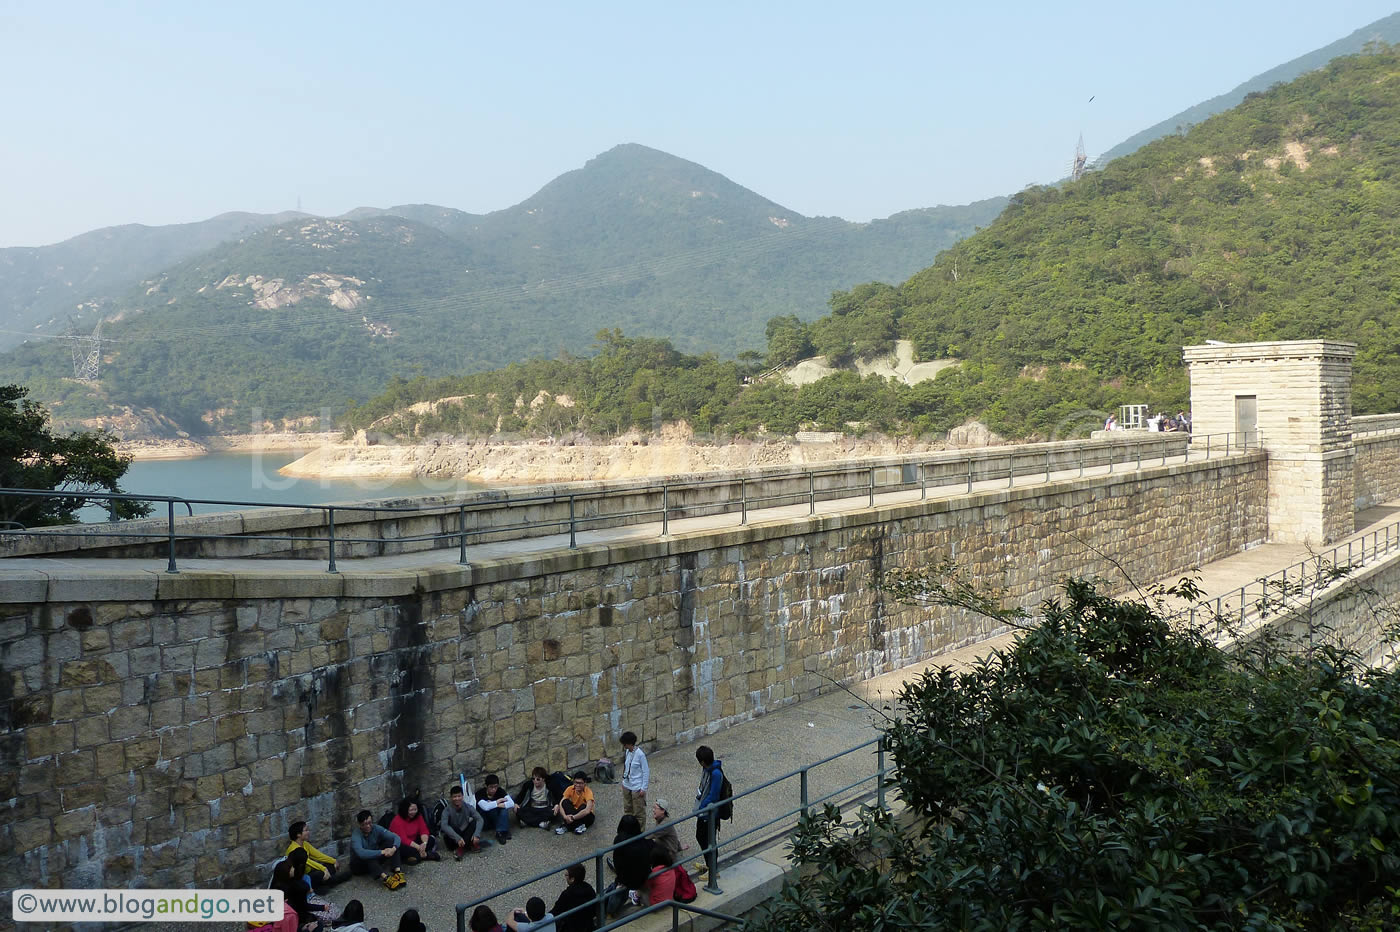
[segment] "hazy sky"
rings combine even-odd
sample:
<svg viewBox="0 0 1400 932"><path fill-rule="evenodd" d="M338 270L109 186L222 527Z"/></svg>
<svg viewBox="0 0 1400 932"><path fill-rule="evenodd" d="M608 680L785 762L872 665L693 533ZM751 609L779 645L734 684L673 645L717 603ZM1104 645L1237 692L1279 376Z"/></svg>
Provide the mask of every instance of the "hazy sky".
<svg viewBox="0 0 1400 932"><path fill-rule="evenodd" d="M1164 118L1395 11L1394 0L1253 0L1138 4L882 2L532 3L167 3L0 0L0 192L0 246L48 244L103 225L195 221L229 210L267 212L296 208L333 215L357 206L427 202L479 213L508 207L618 142L638 142L699 163L800 213L866 220L910 208L969 202L1064 176L1081 130L1091 156Z"/></svg>

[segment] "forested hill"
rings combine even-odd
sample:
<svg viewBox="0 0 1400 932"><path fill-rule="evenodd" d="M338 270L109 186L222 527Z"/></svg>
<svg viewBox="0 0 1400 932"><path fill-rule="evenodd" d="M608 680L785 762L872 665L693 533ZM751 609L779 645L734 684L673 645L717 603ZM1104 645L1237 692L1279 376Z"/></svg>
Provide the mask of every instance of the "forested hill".
<svg viewBox="0 0 1400 932"><path fill-rule="evenodd" d="M0 349L17 344L32 332L51 332L62 328L66 320L84 304L88 319L114 296L125 293L135 281L154 274L194 254L274 224L288 221L300 216L292 211L274 215L230 212L199 222L159 226L131 224L95 230L49 246L0 248Z"/></svg>
<svg viewBox="0 0 1400 932"><path fill-rule="evenodd" d="M922 359L957 358L962 364L914 387L840 374L798 389L774 379L741 389L743 374L610 337L597 364L557 383L576 401L563 423L584 425L644 424L649 414L693 417L704 430L794 429L808 423L834 429L851 422L897 430L944 430L975 416L1008 436L1062 436L1093 425L1119 403L1140 402L1174 410L1188 401L1181 346L1214 340L1338 338L1359 343L1352 403L1359 414L1400 409L1400 57L1390 49L1348 58L1246 101L1181 135L1163 138L1070 185L1025 189L992 225L947 250L931 265L898 287L868 284L834 296L831 314L811 324L788 318L770 322L768 363L782 363L816 350L835 358L880 352L898 336L913 340ZM467 416L492 396L502 423L543 430L523 404L552 387L549 368L542 364L455 384L405 384L355 414L357 426L381 420L396 407L446 394L477 395L459 404L462 413L382 420L400 432L476 427L493 419Z"/></svg>
<svg viewBox="0 0 1400 932"><path fill-rule="evenodd" d="M851 309L847 315L877 327L890 322L926 358L950 356L968 360L961 372L938 379L943 402L955 400L976 368L1002 392L992 406L1018 418L1018 399L1043 399L1045 378L1086 389L1103 382L1130 383L1166 403L1185 401L1181 346L1206 340L1337 338L1359 342L1353 403L1358 413L1400 409L1400 57L1392 50L1341 59L1213 118L1182 136L1165 137L1071 185L1022 191L993 225L950 249L892 294Z"/></svg>
<svg viewBox="0 0 1400 932"><path fill-rule="evenodd" d="M1362 27L1345 37L1253 77L1227 92L1197 104L1137 133L1102 154L1098 159L1101 164L1131 153L1152 141L1172 133L1178 133L1214 115L1238 105L1250 93L1264 91L1276 84L1291 81L1308 71L1322 67L1334 58L1359 53L1372 43L1400 43L1400 13L1395 13Z"/></svg>
<svg viewBox="0 0 1400 932"><path fill-rule="evenodd" d="M247 427L249 418L338 412L383 390L393 375L468 373L531 357L586 350L598 329L610 327L673 339L683 349L731 354L762 343L765 320L775 315L818 316L832 292L872 278L901 279L926 265L942 249L991 221L1007 202L1002 197L963 207L918 209L864 224L798 215L694 163L638 145L623 145L556 179L516 207L482 216L425 205L380 211L366 208L339 219L304 218L265 229L197 256L141 283L108 309L100 385L88 387L64 378L71 370L64 345L27 345L0 357L0 381L22 381L63 418L91 416L117 404L151 408L191 430Z"/></svg>

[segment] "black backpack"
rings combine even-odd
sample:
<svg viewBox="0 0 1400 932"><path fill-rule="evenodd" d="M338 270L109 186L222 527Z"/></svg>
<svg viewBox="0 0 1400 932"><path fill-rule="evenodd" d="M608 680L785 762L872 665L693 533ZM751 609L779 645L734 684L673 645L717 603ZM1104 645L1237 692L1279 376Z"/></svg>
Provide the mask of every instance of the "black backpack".
<svg viewBox="0 0 1400 932"><path fill-rule="evenodd" d="M733 820L733 788L727 776L721 771L722 780L720 791L720 804L717 808L718 819L729 821Z"/></svg>

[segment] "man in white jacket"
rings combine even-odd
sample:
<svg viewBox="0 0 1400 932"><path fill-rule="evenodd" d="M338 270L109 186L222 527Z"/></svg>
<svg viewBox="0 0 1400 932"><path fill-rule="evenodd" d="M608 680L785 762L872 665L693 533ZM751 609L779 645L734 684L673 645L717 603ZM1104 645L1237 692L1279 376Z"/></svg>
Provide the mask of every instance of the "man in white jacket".
<svg viewBox="0 0 1400 932"><path fill-rule="evenodd" d="M648 815L646 797L650 774L645 752L637 744L637 736L631 730L622 734L620 739L625 751L622 776L623 802L623 815L634 815L642 826L646 825Z"/></svg>

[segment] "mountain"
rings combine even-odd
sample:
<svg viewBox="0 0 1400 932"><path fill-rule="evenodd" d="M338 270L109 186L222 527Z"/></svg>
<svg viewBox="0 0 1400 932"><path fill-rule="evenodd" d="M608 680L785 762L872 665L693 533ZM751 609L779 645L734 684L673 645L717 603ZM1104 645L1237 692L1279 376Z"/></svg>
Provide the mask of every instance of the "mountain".
<svg viewBox="0 0 1400 932"><path fill-rule="evenodd" d="M867 283L832 297L830 314L815 321L781 320L769 328L769 365L816 351L834 359L879 355L898 338L912 340L921 359L957 362L916 386L843 372L800 387L763 377L759 369L683 356L655 342L611 337L592 360L529 364L450 380L403 382L352 412L348 423L418 437L440 430L494 431L611 430L648 425L652 417L686 419L699 430L714 432L842 430L852 423L907 433L942 432L976 417L1004 437L1065 437L1097 426L1122 403L1142 403L1172 413L1189 403L1181 346L1205 342L1330 338L1357 342L1351 403L1358 414L1400 411L1400 87L1400 49L1341 58L1206 120L1183 135L1165 136L1075 182L1024 190L993 223L956 244L899 287ZM454 395L451 404L418 405Z"/></svg>
<svg viewBox="0 0 1400 932"><path fill-rule="evenodd" d="M82 385L62 377L72 370L65 345L30 343L0 358L0 381L23 380L61 416L93 415L113 406L150 407L193 431L243 425L253 416L279 417L341 411L350 400L372 397L395 375L460 373L488 369L513 360L587 350L603 327L672 338L683 349L731 354L761 343L766 320L777 315L817 316L832 292L874 278L900 280L999 213L1006 199L912 211L867 224L801 216L694 163L639 145L621 145L558 178L519 205L482 216L426 205L353 211L341 219L301 218L259 230L169 267L106 304L100 385Z"/></svg>
<svg viewBox="0 0 1400 932"><path fill-rule="evenodd" d="M0 328L0 349L20 343L28 333L60 331L71 314L91 318L95 311L138 282L185 258L263 228L301 216L293 211L272 215L231 212L200 222L153 227L134 224L99 229L50 246L0 248L0 307L4 312Z"/></svg>
<svg viewBox="0 0 1400 932"><path fill-rule="evenodd" d="M1241 103L1248 94L1266 90L1276 84L1289 82L1305 73L1322 67L1334 58L1358 53L1373 43L1400 44L1400 13L1395 13L1362 27L1344 38L1273 68L1246 81L1227 93L1217 96L1178 113L1136 134L1100 155L1097 163L1102 165L1113 159L1126 155L1154 140L1183 130Z"/></svg>

